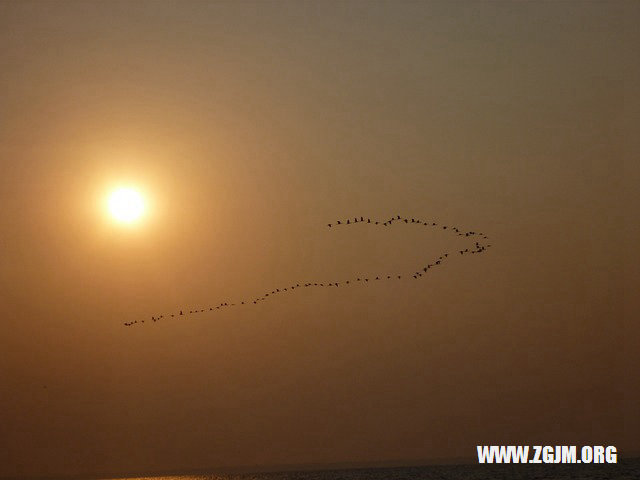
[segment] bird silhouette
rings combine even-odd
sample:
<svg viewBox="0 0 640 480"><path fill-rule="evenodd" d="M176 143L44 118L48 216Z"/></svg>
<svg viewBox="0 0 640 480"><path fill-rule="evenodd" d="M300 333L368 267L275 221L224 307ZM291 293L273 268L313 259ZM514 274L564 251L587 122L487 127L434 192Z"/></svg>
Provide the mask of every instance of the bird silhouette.
<svg viewBox="0 0 640 480"><path fill-rule="evenodd" d="M424 226L429 226L429 222L411 217L411 222L409 222L409 217L403 217L399 215L384 222L367 218L366 223L388 227L396 221L402 221L406 224L410 223L415 224L424 224ZM469 231L463 232L456 226L442 225L442 230L449 230L457 237L471 237L475 236L484 239L489 239L483 232ZM442 263L449 255L447 251L441 255L433 263L429 263L426 267L421 267L418 271L411 274L413 279L418 279L431 268ZM291 292L302 285L297 284L282 288L278 288L272 291L254 299L250 303L256 304L261 301L267 300L269 296L278 293ZM474 241L473 248L468 248L457 250L461 256L467 253L477 254L485 252L487 248L491 247L491 244L483 245L478 241ZM313 286L328 287L338 287L341 283L337 281L330 281L328 282L308 282L301 284L305 287ZM243 300L238 302L222 302L214 308L218 310L225 307L246 305L244 304L248 303ZM360 216L359 218L347 219L346 224L365 222L364 216ZM131 326L145 323L144 319L139 321L123 322L123 326ZM163 315L152 315L151 320L154 324L165 317ZM204 313L208 309L193 309L188 311L188 314ZM356 281L368 283L370 277L357 277ZM340 225L345 224L339 220L335 223L329 223L326 225L330 228L335 225ZM184 310L180 309L178 314L171 314L170 317L186 315ZM349 285L353 279L346 279L343 284ZM376 275L374 280L379 280L385 276ZM209 307L208 312L215 312L213 307ZM402 275L396 275L398 280L402 280ZM431 222L431 226L436 226L438 222ZM387 274L385 278L392 279L391 275Z"/></svg>

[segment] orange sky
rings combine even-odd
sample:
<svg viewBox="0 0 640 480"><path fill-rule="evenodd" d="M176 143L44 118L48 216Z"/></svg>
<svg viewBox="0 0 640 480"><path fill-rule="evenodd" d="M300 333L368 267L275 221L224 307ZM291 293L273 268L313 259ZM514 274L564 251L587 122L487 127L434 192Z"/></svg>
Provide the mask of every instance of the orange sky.
<svg viewBox="0 0 640 480"><path fill-rule="evenodd" d="M624 452L639 452L638 325L638 148L640 10L637 2L527 3L427 2L6 2L0 3L0 286L2 356L0 362L0 476L137 472L242 465L310 464L473 457L476 444L613 444ZM494 247L483 255L455 259L423 280L345 289L302 291L258 306L128 329L123 324L153 315L251 297L290 282L412 269L460 243L436 231L357 229L329 230L326 223L353 216L384 218L399 214L489 233ZM105 217L103 197L119 181L137 185L147 194L151 214L136 228L119 228Z"/></svg>

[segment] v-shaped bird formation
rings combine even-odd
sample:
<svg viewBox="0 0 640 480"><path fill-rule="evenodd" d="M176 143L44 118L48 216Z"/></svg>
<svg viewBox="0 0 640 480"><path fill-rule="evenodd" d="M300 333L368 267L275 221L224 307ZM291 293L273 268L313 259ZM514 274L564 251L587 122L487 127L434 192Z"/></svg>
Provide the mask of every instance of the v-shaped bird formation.
<svg viewBox="0 0 640 480"><path fill-rule="evenodd" d="M466 231L455 226L440 224L434 221L426 221L399 215L384 221L374 220L361 216L326 224L328 228L339 228L360 223L385 228L398 224L412 225L438 229L458 237L469 238L469 247L453 252L446 252L412 272L398 273L385 273L374 276L356 276L351 278L328 281L312 281L298 282L268 290L260 296L234 302L227 301L197 309L190 309L184 308L173 313L151 316L145 323L155 323L168 318L185 317L201 313L218 311L241 306L256 305L262 302L305 288L344 288L354 284L370 284L382 282L399 281L407 279L418 280L427 275L433 269L440 266L455 255L479 254L486 252L492 245L487 243L489 237L482 232ZM136 320L131 322L125 322L124 326L144 325L146 320Z"/></svg>

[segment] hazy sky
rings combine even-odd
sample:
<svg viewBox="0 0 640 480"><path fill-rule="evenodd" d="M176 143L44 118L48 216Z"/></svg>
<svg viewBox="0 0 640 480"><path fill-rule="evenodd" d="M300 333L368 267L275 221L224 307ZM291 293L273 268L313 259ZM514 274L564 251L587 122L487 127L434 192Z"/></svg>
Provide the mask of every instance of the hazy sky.
<svg viewBox="0 0 640 480"><path fill-rule="evenodd" d="M30 2L0 2L0 349L0 475L108 473L223 466L417 460L474 456L476 444L614 444L625 453L640 452L639 230L640 6L638 2ZM126 329L122 322L254 296L291 282L410 269L459 244L436 230L327 229L326 223L352 216L386 218L400 213L489 233L494 247L483 255L456 258L425 279L347 288L304 290L260 305ZM122 228L105 215L104 195L121 181L137 185L150 200L149 214L137 228Z"/></svg>

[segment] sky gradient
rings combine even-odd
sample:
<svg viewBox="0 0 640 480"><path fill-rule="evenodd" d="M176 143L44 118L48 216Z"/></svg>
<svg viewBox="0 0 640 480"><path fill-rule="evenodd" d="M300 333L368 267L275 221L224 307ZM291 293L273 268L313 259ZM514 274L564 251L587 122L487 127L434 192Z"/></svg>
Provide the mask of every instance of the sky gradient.
<svg viewBox="0 0 640 480"><path fill-rule="evenodd" d="M103 474L232 466L419 460L474 456L476 444L616 445L624 453L640 453L640 417L639 234L640 4L636 2L1 2L0 11L0 303L2 307L0 374L0 475ZM328 229L325 224L352 216L384 218L399 214L487 232L494 247L484 255L455 260L422 281L297 293L245 309L125 329L123 322L254 295L291 282L409 269L459 244L437 231ZM103 197L121 182L137 185L149 199L149 214L136 228L123 228L107 219Z"/></svg>

